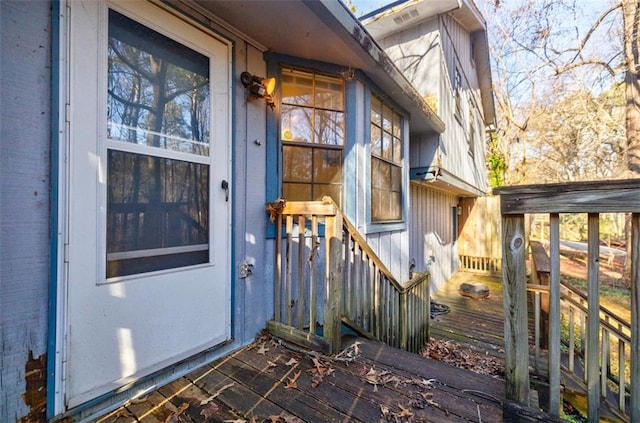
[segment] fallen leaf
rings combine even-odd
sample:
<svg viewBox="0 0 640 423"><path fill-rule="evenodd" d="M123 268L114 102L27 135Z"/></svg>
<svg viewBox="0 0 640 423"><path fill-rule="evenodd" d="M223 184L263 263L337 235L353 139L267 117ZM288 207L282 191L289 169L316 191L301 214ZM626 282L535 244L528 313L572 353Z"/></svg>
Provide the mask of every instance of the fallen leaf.
<svg viewBox="0 0 640 423"><path fill-rule="evenodd" d="M266 342L263 342L259 348L256 354L265 355L268 350L269 352L269 348L266 348Z"/></svg>
<svg viewBox="0 0 640 423"><path fill-rule="evenodd" d="M232 382L226 385L225 385L221 388L215 393L211 396L205 399L200 402L200 405L204 405L210 402L215 398L218 396L227 389L235 385L235 382Z"/></svg>
<svg viewBox="0 0 640 423"><path fill-rule="evenodd" d="M189 403L182 403L180 407L174 412L170 415L169 415L165 421L165 423L174 423L179 422L179 416L185 412L189 407Z"/></svg>
<svg viewBox="0 0 640 423"><path fill-rule="evenodd" d="M268 360L267 368L267 372L273 372L273 369L278 366L277 365L276 363L269 361Z"/></svg>
<svg viewBox="0 0 640 423"><path fill-rule="evenodd" d="M294 358L292 358L284 364L287 366L292 366L298 364L298 361Z"/></svg>
<svg viewBox="0 0 640 423"><path fill-rule="evenodd" d="M201 415L206 419L215 414L219 409L219 408L215 403L211 402L203 407L200 412L200 416Z"/></svg>
<svg viewBox="0 0 640 423"><path fill-rule="evenodd" d="M401 409L401 413L399 415L400 417L404 417L408 418L413 416L413 414L410 409L404 407L400 404L398 404L399 408Z"/></svg>
<svg viewBox="0 0 640 423"><path fill-rule="evenodd" d="M311 385L313 389L320 385L323 381L323 377L321 374L317 374L312 377Z"/></svg>
<svg viewBox="0 0 640 423"><path fill-rule="evenodd" d="M300 376L302 372L300 371L298 371L294 376L293 378L287 378L290 380L286 383L285 388L285 389L292 388L297 388L297 381Z"/></svg>

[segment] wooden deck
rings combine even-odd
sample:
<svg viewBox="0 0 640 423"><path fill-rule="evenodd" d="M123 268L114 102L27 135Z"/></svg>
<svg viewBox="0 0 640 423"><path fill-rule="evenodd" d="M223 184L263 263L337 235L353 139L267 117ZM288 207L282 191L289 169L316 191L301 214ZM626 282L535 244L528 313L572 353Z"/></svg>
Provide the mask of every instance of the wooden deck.
<svg viewBox="0 0 640 423"><path fill-rule="evenodd" d="M140 399L134 400L99 421L103 423L146 422L320 422L501 422L504 393L504 381L455 368L443 363L363 339L350 339L346 352L355 358L350 363L319 358L290 349L271 340L259 341L171 383Z"/></svg>
<svg viewBox="0 0 640 423"><path fill-rule="evenodd" d="M504 327L502 286L500 278L468 273L458 272L440 291L432 296L433 300L449 307L449 313L437 316L431 321L430 333L432 337L452 340L470 345L478 351L504 359ZM459 295L459 285L465 282L480 282L485 284L489 287L490 293L489 297L484 299L474 299Z"/></svg>

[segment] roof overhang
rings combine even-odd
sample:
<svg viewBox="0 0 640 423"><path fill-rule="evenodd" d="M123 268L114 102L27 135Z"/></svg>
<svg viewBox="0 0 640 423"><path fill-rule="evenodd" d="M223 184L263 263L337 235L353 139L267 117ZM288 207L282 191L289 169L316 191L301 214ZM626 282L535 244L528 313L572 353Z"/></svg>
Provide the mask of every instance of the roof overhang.
<svg viewBox="0 0 640 423"><path fill-rule="evenodd" d="M347 70L359 69L388 96L411 115L410 130L412 134L444 132L445 124L437 114L425 101L375 41L362 24L340 0L224 0L220 1L202 0L186 0L204 12L217 23L231 29L263 52L270 52L343 66Z"/></svg>
<svg viewBox="0 0 640 423"><path fill-rule="evenodd" d="M480 189L468 183L445 169L438 166L431 166L427 167L410 168L410 178L411 182L426 186L443 191L466 197L480 197L485 195L486 193Z"/></svg>

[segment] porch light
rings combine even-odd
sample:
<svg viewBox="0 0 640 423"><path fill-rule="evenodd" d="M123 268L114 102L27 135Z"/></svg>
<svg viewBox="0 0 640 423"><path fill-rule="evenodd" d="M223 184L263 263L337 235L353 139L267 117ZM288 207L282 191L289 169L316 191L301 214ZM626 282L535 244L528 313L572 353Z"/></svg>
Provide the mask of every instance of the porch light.
<svg viewBox="0 0 640 423"><path fill-rule="evenodd" d="M272 109L275 105L272 95L275 88L276 80L275 78L265 78L257 76L245 71L241 75L241 81L243 85L249 93L251 98L263 98L266 102Z"/></svg>

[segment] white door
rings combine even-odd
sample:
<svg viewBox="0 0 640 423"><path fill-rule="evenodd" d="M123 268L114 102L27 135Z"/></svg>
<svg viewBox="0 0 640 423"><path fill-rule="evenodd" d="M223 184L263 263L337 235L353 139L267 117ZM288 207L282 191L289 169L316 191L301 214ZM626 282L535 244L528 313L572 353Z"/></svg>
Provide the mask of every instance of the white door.
<svg viewBox="0 0 640 423"><path fill-rule="evenodd" d="M66 407L73 407L118 388L177 361L225 341L230 337L230 201L229 197L230 153L230 45L147 2L70 1L69 50L68 170L66 309L64 387Z"/></svg>

